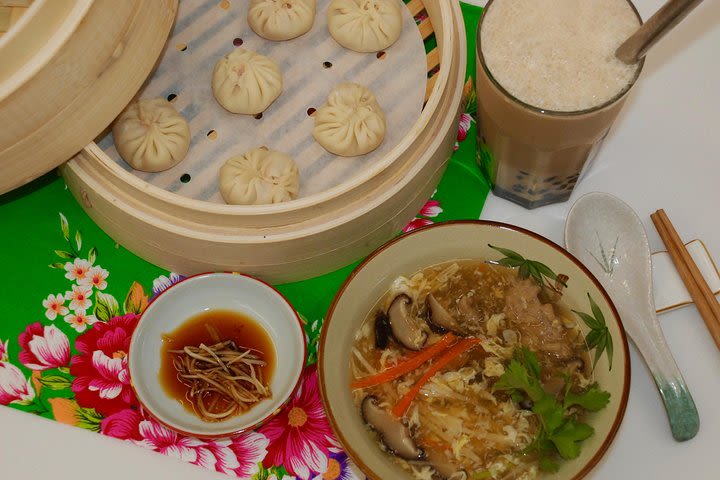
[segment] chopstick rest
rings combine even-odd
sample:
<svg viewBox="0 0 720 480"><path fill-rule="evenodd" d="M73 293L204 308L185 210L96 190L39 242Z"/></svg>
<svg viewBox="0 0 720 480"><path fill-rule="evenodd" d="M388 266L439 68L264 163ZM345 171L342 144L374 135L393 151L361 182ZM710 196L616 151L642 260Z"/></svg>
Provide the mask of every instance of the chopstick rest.
<svg viewBox="0 0 720 480"><path fill-rule="evenodd" d="M651 254L654 293L656 310L658 314L670 311L693 303L691 296L682 280L667 251L658 251ZM716 295L720 294L720 273L704 243L698 238L685 244L689 254L698 267L711 290Z"/></svg>

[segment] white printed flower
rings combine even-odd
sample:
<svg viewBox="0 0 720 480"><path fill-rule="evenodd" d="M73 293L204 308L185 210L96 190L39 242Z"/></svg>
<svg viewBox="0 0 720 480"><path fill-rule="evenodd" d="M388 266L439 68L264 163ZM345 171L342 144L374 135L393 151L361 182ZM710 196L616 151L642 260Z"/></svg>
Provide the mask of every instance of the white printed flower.
<svg viewBox="0 0 720 480"><path fill-rule="evenodd" d="M54 320L59 316L63 316L69 313L68 308L64 305L65 301L65 297L61 294L56 295L50 294L47 299L43 300L42 305L47 309L45 314L48 319L52 321Z"/></svg>
<svg viewBox="0 0 720 480"><path fill-rule="evenodd" d="M66 271L65 278L80 283L85 281L92 266L90 262L84 259L77 258L72 262L67 262L64 267Z"/></svg>
<svg viewBox="0 0 720 480"><path fill-rule="evenodd" d="M93 287L99 290L104 290L107 286L106 280L109 274L109 272L99 266L95 266L90 269L86 276L82 280L77 282L81 285L88 285Z"/></svg>
<svg viewBox="0 0 720 480"><path fill-rule="evenodd" d="M92 294L92 287L87 285L73 285L72 290L65 293L65 298L70 301L69 308L74 311L81 310L87 310L90 306L92 302L89 298Z"/></svg>
<svg viewBox="0 0 720 480"><path fill-rule="evenodd" d="M64 317L65 322L71 325L71 327L80 333L84 332L89 324L91 325L97 322L97 318L93 315L87 315L84 309L77 309L74 314L69 314Z"/></svg>
<svg viewBox="0 0 720 480"><path fill-rule="evenodd" d="M0 405L8 405L11 403L28 403L33 400L35 396L35 392L30 382L16 366L7 362L0 362Z"/></svg>

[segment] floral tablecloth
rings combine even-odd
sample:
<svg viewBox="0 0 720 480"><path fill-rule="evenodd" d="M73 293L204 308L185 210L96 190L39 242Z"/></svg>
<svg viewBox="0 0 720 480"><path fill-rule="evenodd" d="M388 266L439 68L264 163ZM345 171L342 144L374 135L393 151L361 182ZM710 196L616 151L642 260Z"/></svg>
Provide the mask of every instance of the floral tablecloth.
<svg viewBox="0 0 720 480"><path fill-rule="evenodd" d="M0 263L5 267L0 294L0 404L122 440L216 471L251 480L282 479L349 479L362 477L338 442L325 415L319 393L316 365L317 343L323 318L337 289L356 265L351 265L320 277L292 284L276 285L304 318L308 347L308 363L300 387L283 412L257 430L232 438L206 441L173 433L142 412L130 386L126 360L131 336L140 314L154 296L181 277L145 262L111 240L82 210L55 171L20 189L0 197ZM457 148L436 191L405 231L435 222L479 217L488 189L475 163L473 101L470 97L466 113L460 117ZM468 35L468 78L474 74L474 34L481 8L462 4Z"/></svg>

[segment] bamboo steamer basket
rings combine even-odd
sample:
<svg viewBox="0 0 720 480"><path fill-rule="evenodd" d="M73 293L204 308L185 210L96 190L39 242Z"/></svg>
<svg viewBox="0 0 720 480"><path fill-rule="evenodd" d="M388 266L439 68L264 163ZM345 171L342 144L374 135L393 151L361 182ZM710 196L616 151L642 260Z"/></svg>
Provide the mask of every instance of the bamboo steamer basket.
<svg viewBox="0 0 720 480"><path fill-rule="evenodd" d="M425 10L428 18L418 25L423 37L435 34L438 46L427 55L428 70L440 69L428 81L425 106L421 115L405 139L373 168L326 192L285 203L260 206L224 205L191 199L160 189L128 173L112 160L93 142L60 169L69 188L93 220L118 242L141 257L164 268L186 275L207 271L242 271L274 283L300 280L323 274L358 260L397 233L419 210L432 193L444 171L453 150L462 99L466 60L464 27L458 2L443 0L414 0L407 5L413 16Z"/></svg>
<svg viewBox="0 0 720 480"><path fill-rule="evenodd" d="M0 0L0 152L0 195L24 184L64 162L95 138L118 114L138 90L152 69L164 45L173 23L178 0Z"/></svg>

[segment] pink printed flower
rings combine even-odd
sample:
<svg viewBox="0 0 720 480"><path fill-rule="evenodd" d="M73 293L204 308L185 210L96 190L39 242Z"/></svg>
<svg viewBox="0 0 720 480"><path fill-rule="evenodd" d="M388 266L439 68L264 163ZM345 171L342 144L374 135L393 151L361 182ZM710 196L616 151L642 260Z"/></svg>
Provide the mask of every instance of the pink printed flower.
<svg viewBox="0 0 720 480"><path fill-rule="evenodd" d="M89 298L92 294L92 287L87 285L72 285L72 291L65 292L65 298L71 301L70 302L69 308L74 311L79 310L86 310L90 307L92 303Z"/></svg>
<svg viewBox="0 0 720 480"><path fill-rule="evenodd" d="M127 440L153 450L213 469L219 472L245 478L249 478L259 472L258 465L267 452L268 439L263 435L256 432L251 432L225 439L204 441L180 435L169 430L152 419L145 419L139 411L132 409L124 409L102 420L100 427L100 433L117 438Z"/></svg>
<svg viewBox="0 0 720 480"><path fill-rule="evenodd" d="M84 259L76 258L73 262L69 262L65 263L64 267L66 271L65 278L66 278L72 281L76 281L79 283L85 281L92 266L90 262Z"/></svg>
<svg viewBox="0 0 720 480"><path fill-rule="evenodd" d="M428 200L421 210L419 214L420 216L433 218L438 216L443 210L440 205L439 201L430 199L432 200Z"/></svg>
<svg viewBox="0 0 720 480"><path fill-rule="evenodd" d="M52 368L62 367L67 365L70 359L70 348L68 338L63 332L53 325L43 327L38 321L28 326L24 332L19 335L18 340L19 344L22 349L19 355L19 359L27 368L40 371Z"/></svg>
<svg viewBox="0 0 720 480"><path fill-rule="evenodd" d="M33 400L35 396L35 392L31 384L30 380L26 379L21 371L14 365L8 362L0 362L0 405L8 405L12 403L28 403Z"/></svg>
<svg viewBox="0 0 720 480"><path fill-rule="evenodd" d="M7 339L4 343L0 340L0 362L7 362L8 360L8 341Z"/></svg>
<svg viewBox="0 0 720 480"><path fill-rule="evenodd" d="M94 266L96 267L92 267L83 279L78 281L79 285L87 285L95 288L99 290L104 290L107 286L106 280L109 275L108 271L98 266Z"/></svg>
<svg viewBox="0 0 720 480"><path fill-rule="evenodd" d="M93 315L87 315L84 309L77 309L74 314L65 315L64 319L66 323L70 324L73 329L75 329L78 333L82 333L86 330L88 325L92 325L97 322L97 318Z"/></svg>
<svg viewBox="0 0 720 480"><path fill-rule="evenodd" d="M87 408L93 408L102 415L107 416L131 406L137 406L137 400L131 389L127 367L127 357L132 333L140 316L133 314L114 317L107 322L99 322L91 329L76 338L75 347L80 353L71 357L70 373L75 377L71 389L75 393L78 404Z"/></svg>
<svg viewBox="0 0 720 480"><path fill-rule="evenodd" d="M433 221L425 218L415 218L404 227L402 231L405 233L409 232L421 227L433 224Z"/></svg>
<svg viewBox="0 0 720 480"><path fill-rule="evenodd" d="M472 116L466 113L462 113L460 117L459 126L457 137L458 142L464 141L467 137L468 132L471 126L473 120Z"/></svg>
<svg viewBox="0 0 720 480"><path fill-rule="evenodd" d="M124 440L142 440L139 430L139 425L142 420L142 417L139 411L128 408L119 411L103 419L100 425L100 432L104 435Z"/></svg>
<svg viewBox="0 0 720 480"><path fill-rule="evenodd" d="M317 373L316 367L312 366L305 371L303 382L295 395L284 409L259 430L270 440L268 453L263 462L266 466L283 465L289 473L305 480L311 478L312 472L325 472L328 467L328 458L330 454L330 448L338 446L337 442L326 418L319 395Z"/></svg>
<svg viewBox="0 0 720 480"><path fill-rule="evenodd" d="M69 312L68 308L64 305L65 299L62 294L54 295L50 294L47 299L43 300L42 304L46 309L46 316L50 321L55 320L57 316L64 316Z"/></svg>

